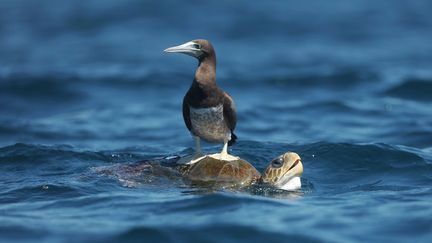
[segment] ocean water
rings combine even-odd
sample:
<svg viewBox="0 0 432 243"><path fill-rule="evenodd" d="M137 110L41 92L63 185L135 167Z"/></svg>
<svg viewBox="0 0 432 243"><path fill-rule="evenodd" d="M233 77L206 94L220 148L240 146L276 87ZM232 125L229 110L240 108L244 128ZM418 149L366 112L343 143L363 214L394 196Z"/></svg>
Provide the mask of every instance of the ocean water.
<svg viewBox="0 0 432 243"><path fill-rule="evenodd" d="M350 242L432 242L432 33L431 2L426 0L412 1L274 1L128 1L2 0L0 8L0 242ZM210 39L215 47L218 59L217 79L220 86L234 97L237 106L238 122L236 133L239 139L230 152L249 161L261 172L271 159L287 151L296 151L302 158L304 169L302 189L294 193L260 188L238 191L190 186L177 176L168 177L150 173L141 166L143 161L154 161L169 165L173 157L193 153L193 142L182 121L181 102L193 78L197 60L184 55L167 55L161 50L197 38ZM212 153L222 149L219 144L205 144L204 152Z"/></svg>

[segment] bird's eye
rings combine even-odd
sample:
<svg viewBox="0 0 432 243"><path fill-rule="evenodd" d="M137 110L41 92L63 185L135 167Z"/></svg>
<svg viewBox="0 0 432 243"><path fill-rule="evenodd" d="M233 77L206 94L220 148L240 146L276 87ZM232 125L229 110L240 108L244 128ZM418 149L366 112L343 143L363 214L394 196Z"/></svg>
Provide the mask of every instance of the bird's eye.
<svg viewBox="0 0 432 243"><path fill-rule="evenodd" d="M279 157L275 159L272 161L272 167L277 168L281 167L283 164L283 158L281 157Z"/></svg>
<svg viewBox="0 0 432 243"><path fill-rule="evenodd" d="M196 49L201 49L201 45L199 44L195 44L192 46Z"/></svg>

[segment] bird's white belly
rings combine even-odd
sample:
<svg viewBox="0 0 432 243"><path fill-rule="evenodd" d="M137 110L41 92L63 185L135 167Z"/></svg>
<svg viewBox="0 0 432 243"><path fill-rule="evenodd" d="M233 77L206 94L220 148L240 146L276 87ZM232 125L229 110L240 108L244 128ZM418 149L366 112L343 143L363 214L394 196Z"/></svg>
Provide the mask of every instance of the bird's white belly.
<svg viewBox="0 0 432 243"><path fill-rule="evenodd" d="M190 107L190 117L192 128L192 133L197 136L209 142L220 142L229 141L231 138L231 133L224 120L223 111L223 107L221 104L220 106L207 108L194 108Z"/></svg>

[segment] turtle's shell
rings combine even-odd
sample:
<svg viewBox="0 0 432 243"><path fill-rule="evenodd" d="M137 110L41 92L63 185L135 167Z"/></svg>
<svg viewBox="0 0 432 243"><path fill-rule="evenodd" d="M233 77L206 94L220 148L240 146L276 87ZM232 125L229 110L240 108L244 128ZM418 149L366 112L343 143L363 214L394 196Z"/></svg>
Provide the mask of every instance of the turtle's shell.
<svg viewBox="0 0 432 243"><path fill-rule="evenodd" d="M260 178L260 174L251 164L244 160L240 159L230 161L220 160L212 157L206 156L202 158L202 159L186 168L183 173L186 177L192 181L197 182L207 182L228 184L234 186L250 185L255 182Z"/></svg>

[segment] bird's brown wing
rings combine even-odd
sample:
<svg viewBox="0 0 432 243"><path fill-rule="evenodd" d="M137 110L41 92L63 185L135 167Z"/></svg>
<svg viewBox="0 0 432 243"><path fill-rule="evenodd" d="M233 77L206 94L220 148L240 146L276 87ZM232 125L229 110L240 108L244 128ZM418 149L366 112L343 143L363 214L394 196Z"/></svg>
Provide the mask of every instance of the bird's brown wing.
<svg viewBox="0 0 432 243"><path fill-rule="evenodd" d="M192 127L190 117L190 108L188 102L186 100L186 95L183 100L183 116L185 124L189 131L191 131Z"/></svg>
<svg viewBox="0 0 432 243"><path fill-rule="evenodd" d="M235 129L237 121L236 111L235 104L231 96L226 93L224 93L224 99L223 110L224 118L227 122L228 127L233 131Z"/></svg>

